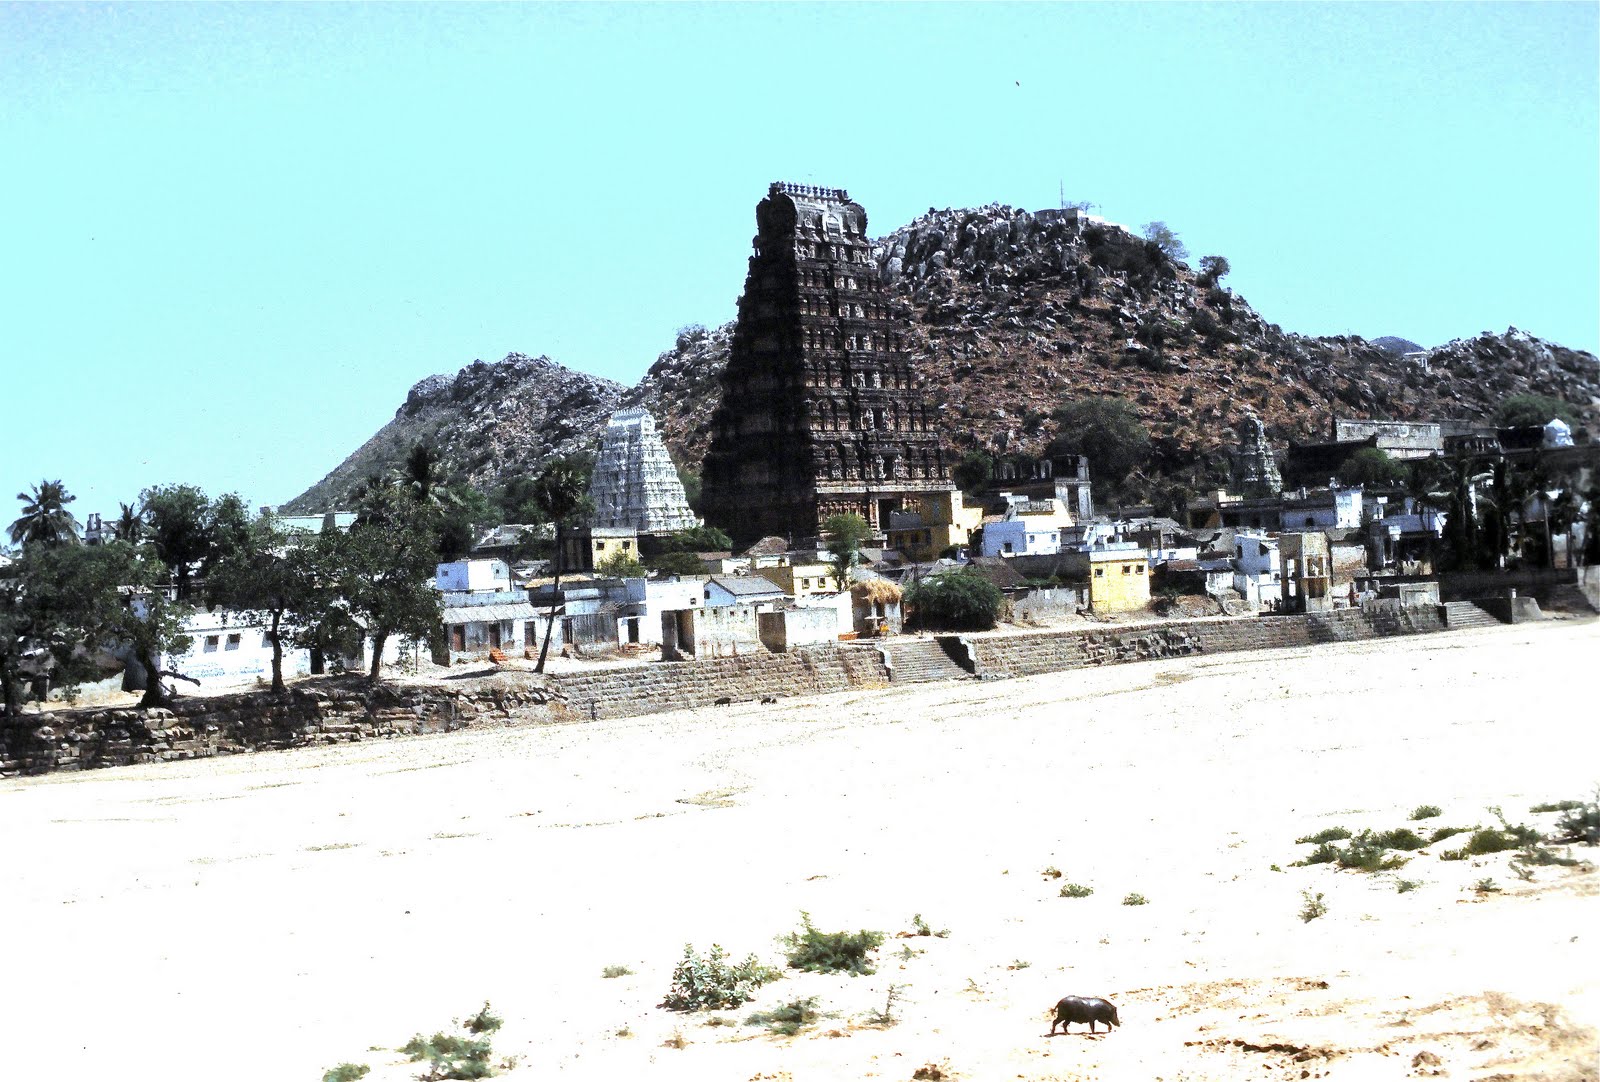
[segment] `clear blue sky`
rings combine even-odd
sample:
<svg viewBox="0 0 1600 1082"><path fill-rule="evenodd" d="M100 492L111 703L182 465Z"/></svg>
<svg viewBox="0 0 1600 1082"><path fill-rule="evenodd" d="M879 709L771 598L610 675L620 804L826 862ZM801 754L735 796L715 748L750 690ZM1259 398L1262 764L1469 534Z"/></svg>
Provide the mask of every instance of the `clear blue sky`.
<svg viewBox="0 0 1600 1082"><path fill-rule="evenodd" d="M1226 254L1234 286L1270 320L1302 333L1398 334L1428 346L1512 324L1573 347L1597 350L1600 100L1596 4L910 4L862 5L0 5L0 267L0 370L8 406L0 498L58 476L80 497L73 510L110 514L149 484L185 481L275 504L309 486L390 418L416 380L518 350L632 385L684 324L727 321L742 287L756 203L774 178L848 187L883 234L929 208L1003 202L1035 209L1086 198L1117 222L1168 221L1195 254Z"/></svg>

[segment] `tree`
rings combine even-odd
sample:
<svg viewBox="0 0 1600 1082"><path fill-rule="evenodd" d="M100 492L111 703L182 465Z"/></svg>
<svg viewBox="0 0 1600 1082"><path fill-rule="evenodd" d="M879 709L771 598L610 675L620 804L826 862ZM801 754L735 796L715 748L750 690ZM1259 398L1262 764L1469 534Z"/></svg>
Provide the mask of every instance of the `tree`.
<svg viewBox="0 0 1600 1082"><path fill-rule="evenodd" d="M912 613L912 622L916 627L943 630L986 630L995 626L1003 600L1002 592L984 577L971 569L964 568L915 582L906 592L905 600Z"/></svg>
<svg viewBox="0 0 1600 1082"><path fill-rule="evenodd" d="M694 553L685 551L669 551L648 559L645 566L660 573L682 577L707 575L706 565Z"/></svg>
<svg viewBox="0 0 1600 1082"><path fill-rule="evenodd" d="M171 573L180 600L188 601L190 593L190 581L193 569L211 554L210 504L203 491L196 486L179 484L145 489L141 497L147 533L155 554Z"/></svg>
<svg viewBox="0 0 1600 1082"><path fill-rule="evenodd" d="M1092 476L1112 490L1119 488L1131 472L1146 462L1150 449L1150 439L1133 405L1124 399L1109 397L1089 397L1067 403L1052 414L1058 433L1049 445L1048 453L1053 456L1083 455L1088 458Z"/></svg>
<svg viewBox="0 0 1600 1082"><path fill-rule="evenodd" d="M731 550L733 543L728 534L715 526L701 525L666 535L659 539L660 551L666 553L724 552Z"/></svg>
<svg viewBox="0 0 1600 1082"><path fill-rule="evenodd" d="M1542 426L1554 419L1559 419L1570 426L1578 424L1578 411L1569 403L1553 397L1531 393L1522 393L1509 396L1497 408L1494 414L1495 423L1501 427L1519 427Z"/></svg>
<svg viewBox="0 0 1600 1082"><path fill-rule="evenodd" d="M615 578L639 578L645 574L645 567L629 552L619 550L596 565L595 569L598 574Z"/></svg>
<svg viewBox="0 0 1600 1082"><path fill-rule="evenodd" d="M1474 494L1481 467L1476 460L1463 456L1453 460L1448 469L1444 532L1444 539L1454 570L1472 570L1478 566L1480 541Z"/></svg>
<svg viewBox="0 0 1600 1082"><path fill-rule="evenodd" d="M548 521L554 523L556 551L553 589L558 597L564 553L565 531L586 504L584 495L588 487L590 467L585 461L570 456L552 460L535 480L533 492L534 500ZM551 639L557 606L553 604L548 617L545 637L535 671L543 674Z"/></svg>
<svg viewBox="0 0 1600 1082"><path fill-rule="evenodd" d="M119 515L113 530L113 536L115 540L137 545L143 539L144 529L144 522L137 507L124 503L119 503Z"/></svg>
<svg viewBox="0 0 1600 1082"><path fill-rule="evenodd" d="M1381 487L1401 486L1407 482L1409 474L1405 466L1379 447L1364 447L1348 456L1338 469L1337 476L1340 483L1347 486L1363 485Z"/></svg>
<svg viewBox="0 0 1600 1082"><path fill-rule="evenodd" d="M19 714L25 684L47 682L58 687L69 687L96 675L95 648L104 641L104 632L117 622L122 605L118 581L111 572L119 565L89 546L34 544L25 546L16 561L0 570L0 686L7 718Z"/></svg>
<svg viewBox="0 0 1600 1082"><path fill-rule="evenodd" d="M1199 264L1201 271L1200 279L1202 285L1208 288L1214 286L1231 271L1231 266L1226 257L1218 255L1209 255L1201 257Z"/></svg>
<svg viewBox="0 0 1600 1082"><path fill-rule="evenodd" d="M207 604L220 604L243 614L249 626L260 628L272 647L272 692L281 693L286 689L283 677L283 648L325 614L326 599L318 590L320 568L315 558L315 546L295 546L270 515L263 515L229 546L208 574L206 582Z"/></svg>
<svg viewBox="0 0 1600 1082"><path fill-rule="evenodd" d="M825 547L829 554L834 576L841 591L850 589L851 570L859 560L858 550L861 543L871 536L870 526L864 517L854 512L829 516L822 524L822 530L827 539Z"/></svg>
<svg viewBox="0 0 1600 1082"><path fill-rule="evenodd" d="M437 542L426 515L413 510L410 516L395 516L388 521L355 525L334 544L340 590L351 613L372 639L372 657L369 678L374 684L380 679L382 653L390 637L433 639L442 629L441 596L432 584L437 562L434 558Z"/></svg>
<svg viewBox="0 0 1600 1082"><path fill-rule="evenodd" d="M951 472L952 481L964 492L973 493L982 488L991 478L994 465L993 457L980 450L971 450L964 453Z"/></svg>
<svg viewBox="0 0 1600 1082"><path fill-rule="evenodd" d="M19 493L16 498L23 503L23 514L8 528L11 542L26 546L30 544L74 544L79 540L77 519L66 509L66 504L76 501L76 497L68 493L60 480L43 480L33 488L32 494Z"/></svg>
<svg viewBox="0 0 1600 1082"><path fill-rule="evenodd" d="M1143 235L1147 242L1156 248L1169 259L1175 262L1180 262L1188 258L1189 252L1176 233L1162 221L1152 221L1144 226Z"/></svg>

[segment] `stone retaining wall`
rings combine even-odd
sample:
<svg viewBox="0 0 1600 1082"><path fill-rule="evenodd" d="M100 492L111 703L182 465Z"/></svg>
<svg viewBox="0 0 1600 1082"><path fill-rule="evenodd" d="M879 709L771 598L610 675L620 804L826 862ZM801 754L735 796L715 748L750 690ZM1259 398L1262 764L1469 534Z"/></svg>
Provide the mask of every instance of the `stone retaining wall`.
<svg viewBox="0 0 1600 1082"><path fill-rule="evenodd" d="M468 693L448 689L381 686L375 689L337 688L293 689L285 694L251 693L177 700L171 708L130 708L65 710L0 721L0 776L190 759L243 752L452 730L493 719L508 719L515 712L549 703L550 693L540 687L502 688Z"/></svg>
<svg viewBox="0 0 1600 1082"><path fill-rule="evenodd" d="M558 674L520 684L468 691L433 687L300 687L281 696L257 693L178 700L171 709L88 709L39 714L0 722L0 776L83 769L453 730L493 721L575 721L633 716L742 701L887 686L891 674L877 649L828 644L789 651ZM1255 618L1225 619L998 636L964 636L960 641L980 678L1015 677L1107 664L1230 651L1289 647L1445 630L1439 608L1406 608L1387 600L1333 613Z"/></svg>
<svg viewBox="0 0 1600 1082"><path fill-rule="evenodd" d="M1232 651L1291 647L1445 630L1437 607L1403 608L1395 601L1385 600L1346 610L1300 615L1210 620L1119 628L1114 627L1023 635L967 638L980 678L1018 677L1090 666Z"/></svg>
<svg viewBox="0 0 1600 1082"><path fill-rule="evenodd" d="M591 674L562 673L549 678L558 701L556 713L575 719L625 717L777 696L809 695L889 684L889 672L879 651L868 648L825 645L794 649L782 654L746 654L741 656L613 669Z"/></svg>

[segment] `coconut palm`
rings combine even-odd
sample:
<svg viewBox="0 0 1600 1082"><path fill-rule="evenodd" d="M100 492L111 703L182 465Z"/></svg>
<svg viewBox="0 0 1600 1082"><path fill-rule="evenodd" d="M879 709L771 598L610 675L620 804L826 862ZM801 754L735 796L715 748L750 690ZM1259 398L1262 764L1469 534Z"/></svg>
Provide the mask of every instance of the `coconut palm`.
<svg viewBox="0 0 1600 1082"><path fill-rule="evenodd" d="M119 515L113 530L114 539L136 545L142 538L145 524L141 512L133 506L125 503L119 503Z"/></svg>
<svg viewBox="0 0 1600 1082"><path fill-rule="evenodd" d="M8 528L11 542L25 545L33 543L52 544L73 544L79 541L79 524L65 505L77 499L68 493L61 481L42 480L33 490L33 494L20 493L16 496L24 505L22 515Z"/></svg>

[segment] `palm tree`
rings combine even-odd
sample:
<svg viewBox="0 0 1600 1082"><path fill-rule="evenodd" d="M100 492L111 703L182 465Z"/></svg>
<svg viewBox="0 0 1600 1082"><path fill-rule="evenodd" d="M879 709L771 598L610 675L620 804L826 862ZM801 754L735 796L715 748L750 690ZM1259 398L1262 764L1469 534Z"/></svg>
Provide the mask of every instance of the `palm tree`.
<svg viewBox="0 0 1600 1082"><path fill-rule="evenodd" d="M21 492L16 497L24 504L22 516L10 525L9 535L12 542L25 545L36 542L47 544L71 544L79 542L78 521L64 506L77 498L68 493L61 481L42 480L33 490L32 496Z"/></svg>
<svg viewBox="0 0 1600 1082"><path fill-rule="evenodd" d="M134 507L125 503L119 503L120 512L113 530L114 539L136 545L141 539L144 531L144 522L141 512Z"/></svg>
<svg viewBox="0 0 1600 1082"><path fill-rule="evenodd" d="M581 463L569 458L553 460L534 481L533 498L540 511L555 525L555 574L552 591L558 597L563 558L564 534L568 523L584 505L589 473ZM553 597L544 640L535 671L543 673L550 643L557 606Z"/></svg>
<svg viewBox="0 0 1600 1082"><path fill-rule="evenodd" d="M424 441L420 441L412 447L399 474L399 485L420 506L430 506L440 502L444 487L444 480L440 466L441 456L433 445Z"/></svg>

